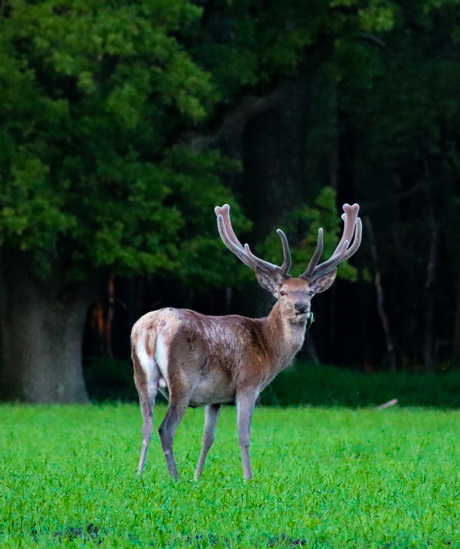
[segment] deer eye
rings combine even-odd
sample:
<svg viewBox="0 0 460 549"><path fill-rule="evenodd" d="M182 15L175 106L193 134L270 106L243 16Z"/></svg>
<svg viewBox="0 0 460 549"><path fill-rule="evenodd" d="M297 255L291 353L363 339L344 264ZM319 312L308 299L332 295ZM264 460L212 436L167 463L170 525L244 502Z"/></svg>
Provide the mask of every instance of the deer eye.
<svg viewBox="0 0 460 549"><path fill-rule="evenodd" d="M310 290L308 293L308 294L311 298L314 294L314 291Z"/></svg>
<svg viewBox="0 0 460 549"><path fill-rule="evenodd" d="M282 296L286 295L286 292L284 291L280 291L280 296Z"/></svg>

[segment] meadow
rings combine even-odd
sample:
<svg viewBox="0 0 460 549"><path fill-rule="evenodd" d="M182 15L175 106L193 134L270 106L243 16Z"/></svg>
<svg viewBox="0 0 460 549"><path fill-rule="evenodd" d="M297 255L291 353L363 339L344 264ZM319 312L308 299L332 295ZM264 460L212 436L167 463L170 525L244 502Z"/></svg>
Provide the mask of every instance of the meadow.
<svg viewBox="0 0 460 549"><path fill-rule="evenodd" d="M141 416L136 404L102 404L87 406L0 406L0 547L28 547L260 547L355 548L460 547L460 448L460 412L415 408L377 410L373 408L257 408L254 415L251 446L254 480L243 482L233 407L223 408L216 435L201 481L193 481L193 472L200 448L203 410L189 410L178 430L175 447L180 477L177 483L169 479L156 432L152 440L143 478L135 476L140 441ZM167 408L161 405L156 408L156 426Z"/></svg>

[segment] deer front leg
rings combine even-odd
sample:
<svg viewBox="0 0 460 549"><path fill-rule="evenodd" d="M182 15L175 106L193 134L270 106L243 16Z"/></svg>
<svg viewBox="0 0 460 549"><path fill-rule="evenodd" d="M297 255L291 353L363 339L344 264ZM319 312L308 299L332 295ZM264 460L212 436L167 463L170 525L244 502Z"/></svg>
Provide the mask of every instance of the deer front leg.
<svg viewBox="0 0 460 549"><path fill-rule="evenodd" d="M172 393L170 395L169 406L166 414L159 428L159 434L164 455L166 460L169 473L176 481L178 477L178 474L173 452L173 441L175 432L187 409L189 401L189 397L184 395L179 398Z"/></svg>
<svg viewBox="0 0 460 549"><path fill-rule="evenodd" d="M252 415L254 408L256 399L256 395L254 391L247 391L242 393L238 393L236 397L237 417L237 423L239 442L241 453L244 479L251 479L252 476L249 453L250 439L250 428Z"/></svg>
<svg viewBox="0 0 460 549"><path fill-rule="evenodd" d="M201 452L194 476L196 481L201 476L205 460L209 450L214 442L214 437L215 429L221 407L221 404L210 404L205 407L205 417L204 428Z"/></svg>

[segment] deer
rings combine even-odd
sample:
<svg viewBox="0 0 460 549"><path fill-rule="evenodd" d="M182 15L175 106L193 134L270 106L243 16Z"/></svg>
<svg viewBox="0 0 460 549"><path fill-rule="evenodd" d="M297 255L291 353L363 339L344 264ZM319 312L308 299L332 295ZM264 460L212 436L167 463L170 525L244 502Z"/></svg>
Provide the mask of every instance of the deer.
<svg viewBox="0 0 460 549"><path fill-rule="evenodd" d="M222 316L208 316L192 310L167 307L144 314L132 327L131 343L134 378L142 414L142 443L137 472L143 473L153 426L153 411L158 390L170 401L166 413L158 431L169 474L177 481L178 473L173 451L173 442L176 430L188 407L205 407L205 417L201 450L194 476L195 481L199 479L208 453L214 441L215 428L222 405L231 404L236 405L237 426L244 480L251 479L252 475L249 452L251 419L258 396L277 374L289 366L302 346L308 324L312 318L311 301L314 296L330 288L336 277L338 265L351 257L359 248L362 236L362 223L358 216L359 205L344 204L342 217L344 224L342 236L335 250L329 259L319 264L323 249L323 229L319 228L316 248L305 271L298 277L290 277L291 255L287 237L281 229L276 229L282 243L283 261L280 267L259 258L252 253L248 244L242 245L232 228L229 204L215 208L219 234L224 244L237 258L254 271L259 285L276 297L276 302L266 318L250 318L234 314Z"/></svg>

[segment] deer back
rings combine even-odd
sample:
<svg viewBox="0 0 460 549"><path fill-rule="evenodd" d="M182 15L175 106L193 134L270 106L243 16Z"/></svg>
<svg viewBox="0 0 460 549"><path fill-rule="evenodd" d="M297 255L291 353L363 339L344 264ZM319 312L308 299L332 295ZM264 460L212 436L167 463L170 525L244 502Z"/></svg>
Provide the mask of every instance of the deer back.
<svg viewBox="0 0 460 549"><path fill-rule="evenodd" d="M133 361L136 365L135 354L139 363L135 371L135 377L148 383L149 378L153 381L158 381L159 387L168 397L171 387L183 386L192 387L191 405L197 406L213 402L233 402L236 389L239 385L253 384L266 386L264 381L273 377L272 372L278 354L273 349L273 342L267 336L267 319L252 319L237 315L209 316L185 309L164 308L147 314L140 318L134 326L132 332Z"/></svg>

